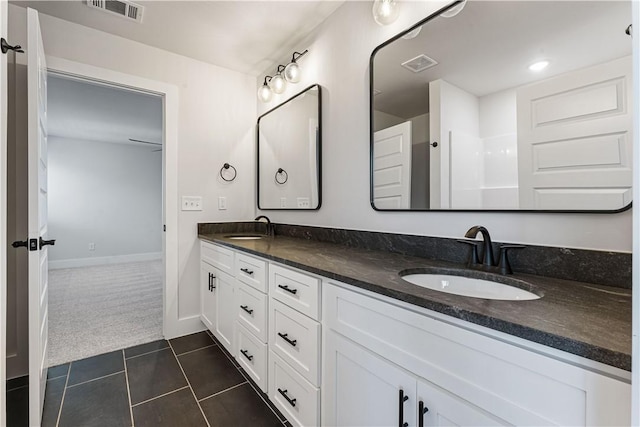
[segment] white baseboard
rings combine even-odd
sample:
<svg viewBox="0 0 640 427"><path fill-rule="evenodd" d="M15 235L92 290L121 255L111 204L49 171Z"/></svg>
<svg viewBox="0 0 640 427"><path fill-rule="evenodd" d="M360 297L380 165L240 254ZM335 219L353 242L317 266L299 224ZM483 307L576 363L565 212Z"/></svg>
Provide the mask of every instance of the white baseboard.
<svg viewBox="0 0 640 427"><path fill-rule="evenodd" d="M62 260L50 260L48 264L50 269L74 268L79 267L125 263L134 262L148 261L162 259L163 255L161 251L157 253L148 253L124 255L117 256L97 257Z"/></svg>

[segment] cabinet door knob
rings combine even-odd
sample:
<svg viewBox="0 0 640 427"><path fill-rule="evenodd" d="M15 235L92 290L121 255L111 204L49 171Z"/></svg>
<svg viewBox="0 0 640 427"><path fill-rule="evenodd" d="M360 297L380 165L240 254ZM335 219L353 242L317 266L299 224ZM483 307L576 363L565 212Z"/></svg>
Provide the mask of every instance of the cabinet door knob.
<svg viewBox="0 0 640 427"><path fill-rule="evenodd" d="M283 390L279 388L278 387L278 392L285 398L292 407L295 407L296 405L296 400L298 400L294 398L292 399L287 395L288 391L287 389Z"/></svg>
<svg viewBox="0 0 640 427"><path fill-rule="evenodd" d="M426 414L429 410L424 404L423 400L419 401L418 416L418 427L424 427L424 414Z"/></svg>
<svg viewBox="0 0 640 427"><path fill-rule="evenodd" d="M294 295L297 294L297 289L292 289L290 288L286 285L278 285L278 287L289 293L294 294Z"/></svg>
<svg viewBox="0 0 640 427"><path fill-rule="evenodd" d="M294 347L297 345L297 340L293 340L289 338L287 333L278 333L278 337L279 336L284 340Z"/></svg>
<svg viewBox="0 0 640 427"><path fill-rule="evenodd" d="M404 395L404 392L401 388L399 391L399 427L408 427L408 423L404 421L404 402L406 402L409 398L408 396Z"/></svg>

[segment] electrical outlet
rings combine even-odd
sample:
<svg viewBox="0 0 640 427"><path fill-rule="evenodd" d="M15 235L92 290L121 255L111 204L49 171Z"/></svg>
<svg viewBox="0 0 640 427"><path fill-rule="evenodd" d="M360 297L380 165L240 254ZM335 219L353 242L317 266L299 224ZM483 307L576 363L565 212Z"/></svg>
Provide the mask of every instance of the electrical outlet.
<svg viewBox="0 0 640 427"><path fill-rule="evenodd" d="M89 251L95 251L95 243L91 242L92 243L89 243L88 247Z"/></svg>
<svg viewBox="0 0 640 427"><path fill-rule="evenodd" d="M298 197L297 200L297 207L300 208L309 208L310 206L310 201L308 197Z"/></svg>
<svg viewBox="0 0 640 427"><path fill-rule="evenodd" d="M286 206L286 197L281 197L280 200L280 206L281 208L285 208Z"/></svg>
<svg viewBox="0 0 640 427"><path fill-rule="evenodd" d="M222 196L218 198L218 210L226 210L227 208L227 202L226 197L222 197Z"/></svg>
<svg viewBox="0 0 640 427"><path fill-rule="evenodd" d="M181 206L183 211L202 211L202 196L182 196L182 202Z"/></svg>

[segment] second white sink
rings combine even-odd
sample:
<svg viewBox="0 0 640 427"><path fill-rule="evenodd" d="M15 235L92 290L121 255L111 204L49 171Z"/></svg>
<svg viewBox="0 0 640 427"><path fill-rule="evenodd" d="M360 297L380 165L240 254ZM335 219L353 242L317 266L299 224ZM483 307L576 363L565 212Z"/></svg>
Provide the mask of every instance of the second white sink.
<svg viewBox="0 0 640 427"><path fill-rule="evenodd" d="M402 279L415 285L434 290L447 293L471 297L498 300L531 300L540 299L539 295L517 287L487 280L444 274L438 274L421 273L417 274L410 274L401 276Z"/></svg>

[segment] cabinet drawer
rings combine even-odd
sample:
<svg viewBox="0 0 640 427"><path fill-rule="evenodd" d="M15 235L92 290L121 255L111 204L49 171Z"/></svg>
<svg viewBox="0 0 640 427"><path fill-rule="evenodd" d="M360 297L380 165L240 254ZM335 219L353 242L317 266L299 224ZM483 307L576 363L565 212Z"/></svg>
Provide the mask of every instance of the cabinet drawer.
<svg viewBox="0 0 640 427"><path fill-rule="evenodd" d="M320 288L320 279L277 265L271 264L269 277L270 295L275 298L306 315L316 320L319 320Z"/></svg>
<svg viewBox="0 0 640 427"><path fill-rule="evenodd" d="M261 342L257 339L246 329L241 324L237 324L237 347L238 351L236 355L237 361L250 376L260 388L263 392L267 393L267 360L268 350L267 345Z"/></svg>
<svg viewBox="0 0 640 427"><path fill-rule="evenodd" d="M267 293L266 275L267 267L266 261L239 253L237 253L236 258L235 275L237 279L244 283L253 287L263 293Z"/></svg>
<svg viewBox="0 0 640 427"><path fill-rule="evenodd" d="M268 314L267 307L268 298L266 294L261 293L253 288L242 283L238 283L236 290L236 307L238 323L242 325L262 342L266 343L268 334L267 325L267 318Z"/></svg>
<svg viewBox="0 0 640 427"><path fill-rule="evenodd" d="M232 250L205 242L201 242L201 259L204 261L226 273L233 275L234 259L234 253Z"/></svg>
<svg viewBox="0 0 640 427"><path fill-rule="evenodd" d="M269 356L269 398L284 415L291 424L295 426L320 426L320 421L319 417L320 411L320 391L296 372L276 354L270 351Z"/></svg>
<svg viewBox="0 0 640 427"><path fill-rule="evenodd" d="M270 303L269 334L269 341L270 349L281 357L306 379L317 387L320 382L319 368L320 352L320 324L276 300L272 299Z"/></svg>

